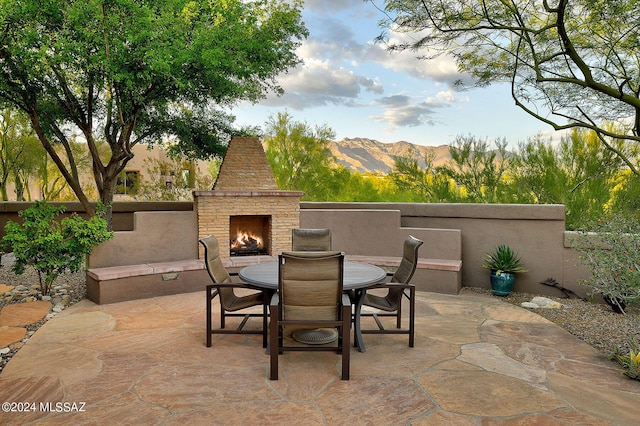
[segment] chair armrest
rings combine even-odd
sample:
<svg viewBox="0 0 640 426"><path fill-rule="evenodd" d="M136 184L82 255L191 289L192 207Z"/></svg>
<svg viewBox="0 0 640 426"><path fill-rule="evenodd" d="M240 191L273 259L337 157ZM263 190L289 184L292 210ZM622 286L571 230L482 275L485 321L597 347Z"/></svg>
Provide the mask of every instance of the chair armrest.
<svg viewBox="0 0 640 426"><path fill-rule="evenodd" d="M232 282L228 283L222 283L218 284L218 283L209 284L208 283L207 288L251 288L244 282Z"/></svg>
<svg viewBox="0 0 640 426"><path fill-rule="evenodd" d="M347 306L347 305L351 306L352 303L350 298L348 294L344 293L343 293L341 302L343 306Z"/></svg>
<svg viewBox="0 0 640 426"><path fill-rule="evenodd" d="M407 289L413 287L415 287L415 285L411 283L404 283L389 282L385 283L381 283L368 287L368 289L383 288L400 288Z"/></svg>
<svg viewBox="0 0 640 426"><path fill-rule="evenodd" d="M278 294L277 292L273 294L271 298L270 305L272 307L277 307L279 303L279 292Z"/></svg>

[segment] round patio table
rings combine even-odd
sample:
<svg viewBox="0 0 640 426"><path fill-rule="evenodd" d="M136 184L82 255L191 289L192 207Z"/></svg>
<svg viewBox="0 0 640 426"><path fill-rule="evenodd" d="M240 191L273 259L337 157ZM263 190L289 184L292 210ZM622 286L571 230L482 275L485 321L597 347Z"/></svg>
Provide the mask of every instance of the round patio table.
<svg viewBox="0 0 640 426"><path fill-rule="evenodd" d="M356 298L355 303L358 307L358 301L364 296L367 288L383 282L386 276L386 272L381 268L377 266L365 263L344 261L343 290L346 292L353 290ZM239 277L250 286L265 290L277 291L278 287L278 261L260 263L248 266L240 270ZM365 348L360 330L360 313L357 309L354 313L354 344L360 352L364 352ZM303 343L315 343L309 340Z"/></svg>

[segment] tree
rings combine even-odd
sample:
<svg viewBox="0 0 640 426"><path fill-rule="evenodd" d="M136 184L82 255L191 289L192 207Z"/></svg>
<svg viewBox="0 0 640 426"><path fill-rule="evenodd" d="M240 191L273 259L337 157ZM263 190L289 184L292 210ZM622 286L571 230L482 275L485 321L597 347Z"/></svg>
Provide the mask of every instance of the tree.
<svg viewBox="0 0 640 426"><path fill-rule="evenodd" d="M495 141L496 149L489 149L489 141L470 136L457 136L450 148L452 160L451 165L442 169L443 173L447 174L461 187L466 191L466 196L472 202L488 202L493 203L501 201L502 190L504 186L502 181L505 173L509 168L510 162L507 155L507 143L505 139Z"/></svg>
<svg viewBox="0 0 640 426"><path fill-rule="evenodd" d="M622 162L613 152L602 148L595 132L575 129L570 134L563 137L559 146L555 147L538 137L525 144L521 144L514 158L511 176L516 195L513 201L524 203L554 203L566 205L566 224L569 229L576 229L582 222L602 216L610 207L614 189L614 183L621 173ZM618 140L616 147L630 157L633 157L624 148L622 142Z"/></svg>
<svg viewBox="0 0 640 426"><path fill-rule="evenodd" d="M23 224L10 221L5 226L6 234L2 240L3 247L15 254L15 261L12 268L14 273L20 274L24 272L26 265L32 265L38 274L40 287L42 295L49 295L51 287L57 277L67 271L76 272L80 270L92 248L113 237L113 232L108 231L106 221L99 215L95 215L86 220L75 214L60 220L58 216L64 211L66 207L55 207L43 201L37 201L34 205L19 212Z"/></svg>
<svg viewBox="0 0 640 426"><path fill-rule="evenodd" d="M25 155L25 151L33 137L32 132L28 124L28 119L24 114L20 114L7 108L1 111L0 118L0 194L3 201L8 201L7 184L11 176L15 175L22 162Z"/></svg>
<svg viewBox="0 0 640 426"><path fill-rule="evenodd" d="M411 198L420 202L452 202L455 198L455 194L453 194L450 187L451 183L447 173L441 168L434 167L435 154L431 153L425 156L425 170L419 166L419 160L411 155L399 156L394 159L394 167L390 176L397 188L411 195Z"/></svg>
<svg viewBox="0 0 640 426"><path fill-rule="evenodd" d="M333 179L333 156L329 147L329 141L334 137L334 131L325 125L318 126L314 129L306 123L295 122L289 114L286 112L270 118L267 124L266 153L279 188L287 190L296 190L305 192L304 199L325 200L336 191L330 188L329 184Z"/></svg>
<svg viewBox="0 0 640 426"><path fill-rule="evenodd" d="M509 82L516 105L532 116L557 130L579 128L593 130L604 147L616 153L635 174L640 174L640 164L617 149L612 140L618 139L640 145L640 50L638 44L640 29L637 23L640 12L640 0L487 0L479 1L457 0L386 0L386 10L389 17L382 25L398 31L412 33L407 42L391 42L387 34L382 34L378 40L388 42L391 50L414 50L427 60L443 53L453 55L460 71L469 75L479 87L499 82ZM609 122L619 123L621 127L611 128Z"/></svg>
<svg viewBox="0 0 640 426"><path fill-rule="evenodd" d="M223 154L226 140L233 132L232 117L215 106L231 106L240 100L257 101L271 91L283 92L275 80L278 75L299 63L294 50L308 33L301 20L301 2L270 0L251 2L236 0L197 2L186 0L121 0L114 2L95 0L14 1L0 0L0 99L27 114L40 141L88 213L93 214L94 210L81 186L76 160L71 149L69 130L74 129L85 142L92 159L93 176L102 203L107 206L106 220L111 223L111 203L117 178L133 155L131 149L136 144L158 142L165 134L179 138L179 149L190 155L203 157ZM108 158L102 159L97 146L101 140L111 148Z"/></svg>

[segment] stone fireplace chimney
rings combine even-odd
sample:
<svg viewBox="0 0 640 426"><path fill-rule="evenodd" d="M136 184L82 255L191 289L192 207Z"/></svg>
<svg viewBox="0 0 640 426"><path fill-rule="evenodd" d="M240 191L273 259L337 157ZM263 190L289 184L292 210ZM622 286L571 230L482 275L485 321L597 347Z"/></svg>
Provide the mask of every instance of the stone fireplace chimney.
<svg viewBox="0 0 640 426"><path fill-rule="evenodd" d="M234 137L230 142L212 190L208 191L194 191L194 205L198 218L199 238L214 235L220 242L221 257L229 257L233 254L260 255L275 255L291 248L291 229L299 227L300 198L304 193L296 191L279 191L274 176L259 138L246 138ZM247 227L251 229L251 235L246 237L252 241L251 249L243 250L231 249L236 242L236 235L241 231L248 231ZM204 255L201 248L200 256Z"/></svg>

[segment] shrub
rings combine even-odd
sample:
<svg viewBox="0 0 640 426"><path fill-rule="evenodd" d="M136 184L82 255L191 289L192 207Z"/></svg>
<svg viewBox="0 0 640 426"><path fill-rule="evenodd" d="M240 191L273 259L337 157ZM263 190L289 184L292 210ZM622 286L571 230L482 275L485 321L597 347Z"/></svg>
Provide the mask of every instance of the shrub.
<svg viewBox="0 0 640 426"><path fill-rule="evenodd" d="M625 370L624 374L634 379L640 380L640 346L635 339L630 339L629 343L631 348L627 354L619 347L615 347L610 357L613 360L619 363Z"/></svg>
<svg viewBox="0 0 640 426"><path fill-rule="evenodd" d="M581 237L572 240L572 246L580 255L580 261L591 271L591 278L584 280L580 280L580 284L590 287L593 293L602 295L607 302L613 307L616 312L624 313L625 306L640 300L640 223L637 217L632 216L615 215L586 224L584 230L579 231Z"/></svg>
<svg viewBox="0 0 640 426"><path fill-rule="evenodd" d="M83 265L86 257L93 247L111 238L114 233L107 230L107 223L100 215L96 215L86 220L74 213L69 217L59 220L55 218L65 210L65 206L57 207L38 200L33 206L19 212L19 216L23 219L22 225L10 220L5 227L6 234L2 241L7 251L12 250L15 256L15 262L13 266L13 273L22 274L27 264L31 264L38 273L40 288L43 295L48 295L52 285L56 278L67 271L76 273Z"/></svg>

